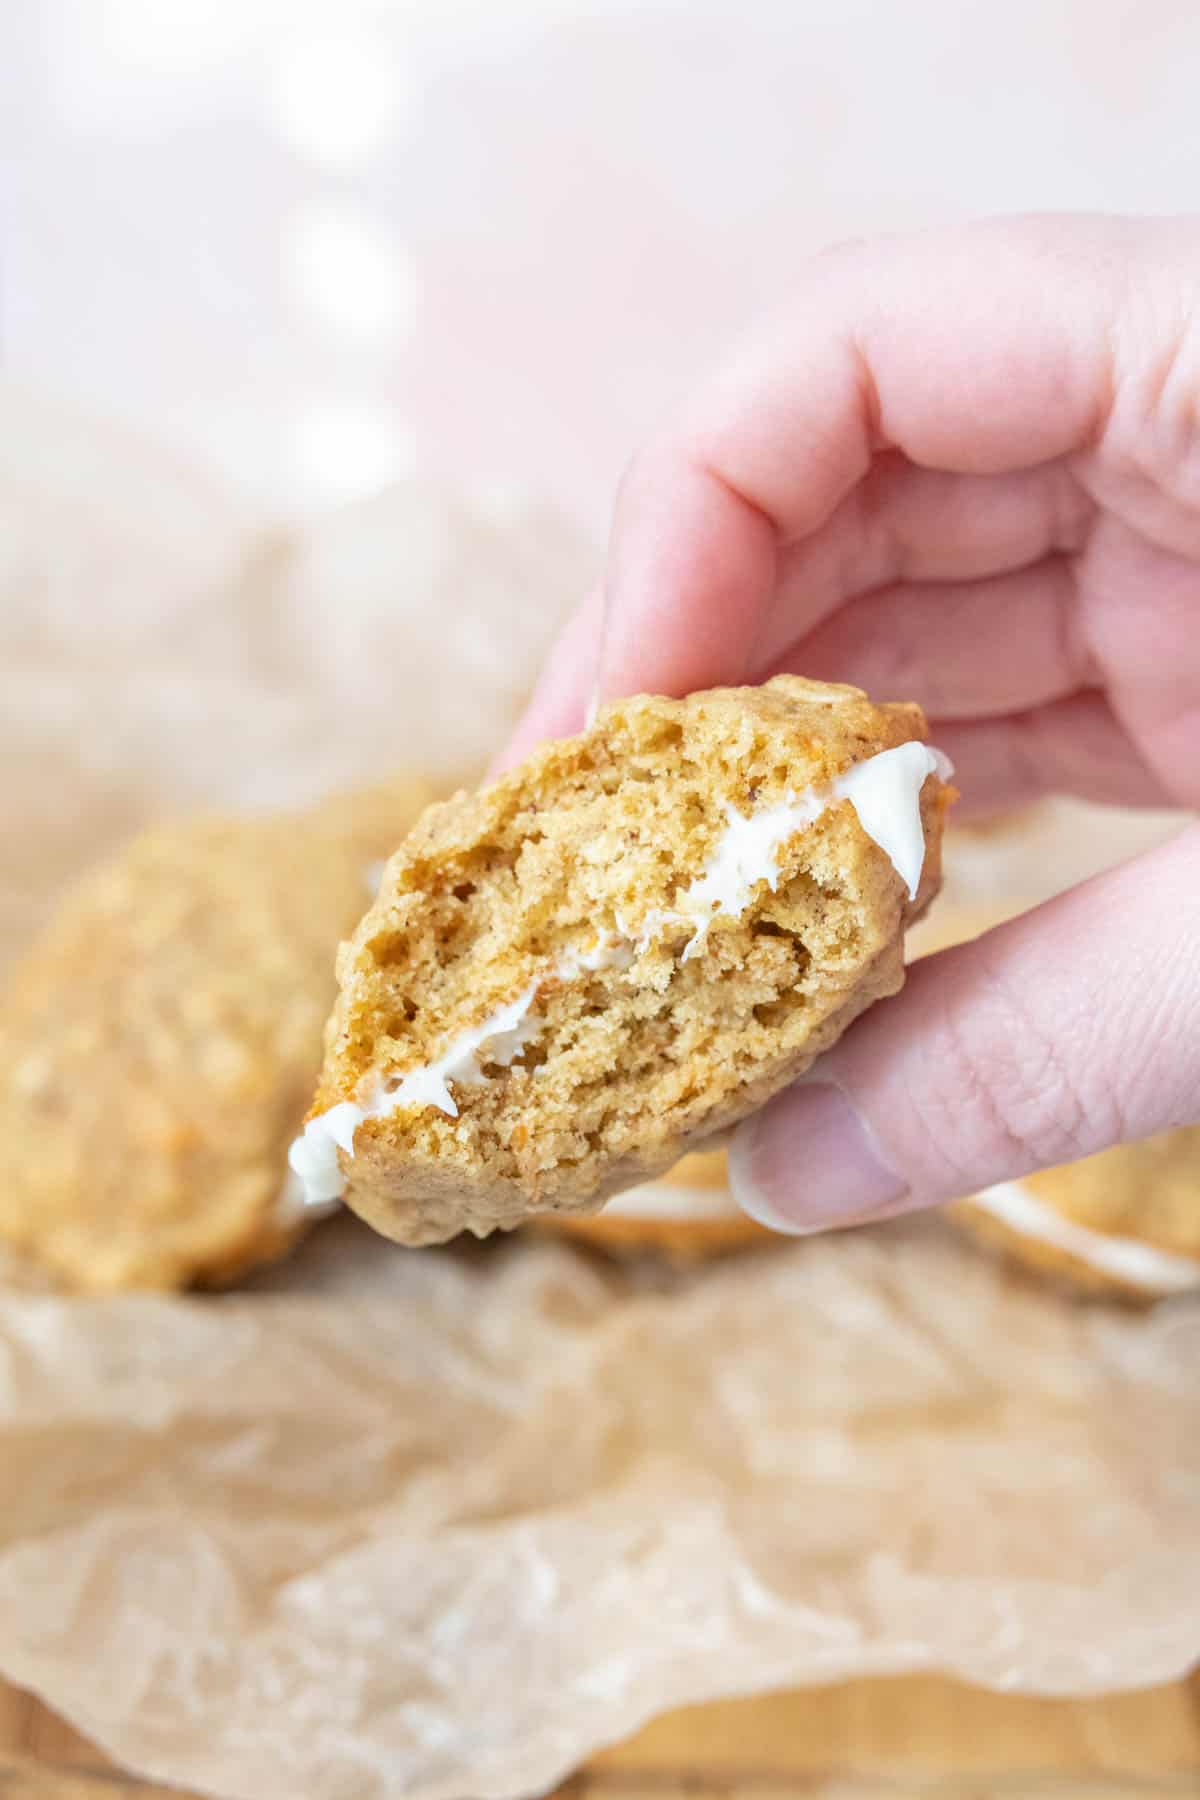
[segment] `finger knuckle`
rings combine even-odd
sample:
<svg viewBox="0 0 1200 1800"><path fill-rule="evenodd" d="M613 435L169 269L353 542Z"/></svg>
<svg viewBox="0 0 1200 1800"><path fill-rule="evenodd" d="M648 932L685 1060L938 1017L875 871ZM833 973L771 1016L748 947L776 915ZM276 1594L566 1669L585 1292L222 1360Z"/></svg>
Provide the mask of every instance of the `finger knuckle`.
<svg viewBox="0 0 1200 1800"><path fill-rule="evenodd" d="M968 993L950 996L936 1025L933 1053L945 1075L933 1086L941 1092L927 1125L940 1132L940 1151L961 1193L981 1166L1016 1173L1076 1160L1100 1143L1118 1141L1124 1134L1119 1095L1105 1083L1099 1062L1091 1062L1067 1020L1056 1029L1033 998L984 961Z"/></svg>

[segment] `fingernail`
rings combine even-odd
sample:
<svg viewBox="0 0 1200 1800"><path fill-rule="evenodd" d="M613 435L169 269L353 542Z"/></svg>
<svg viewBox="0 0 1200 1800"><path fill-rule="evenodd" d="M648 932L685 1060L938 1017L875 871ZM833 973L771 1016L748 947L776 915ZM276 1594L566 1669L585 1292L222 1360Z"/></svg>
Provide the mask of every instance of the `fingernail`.
<svg viewBox="0 0 1200 1800"><path fill-rule="evenodd" d="M881 1219L905 1209L909 1191L903 1178L889 1167L869 1128L840 1088L829 1081L812 1081L791 1088L739 1128L730 1151L730 1182L735 1201L752 1219L772 1230L794 1236Z"/></svg>

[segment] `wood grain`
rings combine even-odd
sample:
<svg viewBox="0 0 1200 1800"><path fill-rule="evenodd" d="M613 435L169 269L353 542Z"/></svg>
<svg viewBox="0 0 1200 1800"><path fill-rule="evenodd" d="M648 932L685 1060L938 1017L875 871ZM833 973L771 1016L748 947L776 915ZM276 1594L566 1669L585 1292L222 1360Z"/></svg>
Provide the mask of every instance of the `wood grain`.
<svg viewBox="0 0 1200 1800"><path fill-rule="evenodd" d="M1200 1796L1200 1675L1189 1681L1132 1694L1077 1701L1048 1701L983 1693L943 1679L920 1677L879 1680L708 1705L662 1717L625 1745L606 1751L560 1789L560 1800L777 1800L787 1796L834 1800L894 1800L907 1795L943 1800L1155 1800L1162 1796ZM29 1695L0 1683L0 1800L189 1800L185 1792L136 1780L115 1770L85 1739Z"/></svg>

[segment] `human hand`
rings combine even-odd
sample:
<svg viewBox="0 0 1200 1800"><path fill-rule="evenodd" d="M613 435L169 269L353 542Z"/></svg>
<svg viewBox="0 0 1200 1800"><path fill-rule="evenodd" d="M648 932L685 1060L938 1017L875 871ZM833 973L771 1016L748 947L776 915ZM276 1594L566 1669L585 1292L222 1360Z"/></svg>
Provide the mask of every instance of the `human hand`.
<svg viewBox="0 0 1200 1800"><path fill-rule="evenodd" d="M969 803L995 808L1056 791L1125 804L1200 806L1200 221L1043 217L845 246L814 259L798 292L746 342L631 465L618 496L605 584L564 633L506 758L581 726L590 697L760 681L783 670L860 684L877 697L921 700ZM899 1000L873 1010L800 1082L739 1130L731 1160L735 1194L750 1213L783 1230L806 1231L904 1212L1200 1118L1200 825L1171 842L968 945L917 964Z"/></svg>

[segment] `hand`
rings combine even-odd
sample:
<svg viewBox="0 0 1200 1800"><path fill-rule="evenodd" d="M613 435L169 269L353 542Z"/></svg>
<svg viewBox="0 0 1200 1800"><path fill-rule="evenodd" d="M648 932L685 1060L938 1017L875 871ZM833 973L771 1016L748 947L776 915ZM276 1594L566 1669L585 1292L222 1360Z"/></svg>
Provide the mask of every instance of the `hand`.
<svg viewBox="0 0 1200 1800"><path fill-rule="evenodd" d="M814 260L802 285L633 462L618 496L605 588L585 606L558 646L506 760L544 737L579 730L594 683L602 696L757 681L783 670L858 683L877 697L921 700L968 802L995 808L1056 791L1127 804L1200 806L1200 221L1044 217L844 246ZM965 947L919 963L898 1001L873 1010L799 1083L741 1128L732 1156L735 1190L747 1210L784 1230L807 1231L910 1210L1200 1118L1200 826Z"/></svg>

